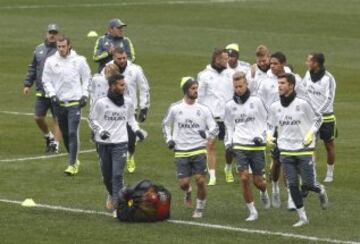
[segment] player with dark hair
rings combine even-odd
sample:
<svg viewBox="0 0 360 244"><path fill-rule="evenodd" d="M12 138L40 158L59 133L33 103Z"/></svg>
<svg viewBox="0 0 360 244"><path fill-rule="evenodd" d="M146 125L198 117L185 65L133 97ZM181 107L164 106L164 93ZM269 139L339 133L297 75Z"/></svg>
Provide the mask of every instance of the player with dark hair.
<svg viewBox="0 0 360 244"><path fill-rule="evenodd" d="M192 218L202 218L205 206L207 193L205 179L205 174L207 173L206 158L207 153L206 148L207 140L215 138L218 134L218 127L209 109L205 106L197 102L198 94L198 83L193 77L183 77L180 83L180 86L184 94L184 98L180 101L171 105L163 121L163 131L168 148L175 151L175 159L177 170L177 176L180 187L184 192L184 202L186 207L192 208L192 204L191 193L192 189L191 184L191 177L194 176L197 187L197 193L196 208L193 214Z"/></svg>
<svg viewBox="0 0 360 244"><path fill-rule="evenodd" d="M280 154L280 161L283 167L290 192L300 219L292 226L298 227L309 223L304 207L303 196L299 187L299 174L301 179L301 190L317 192L319 196L321 207L326 210L328 203L327 195L324 186L316 183L315 171L312 158L315 146L315 135L321 125L322 121L321 115L314 111L311 105L305 100L297 96L295 89L295 77L291 74L278 75L278 85L280 100L272 103L269 110L268 123L267 141L269 145L273 145L274 140L273 135L276 127L277 129L277 143Z"/></svg>

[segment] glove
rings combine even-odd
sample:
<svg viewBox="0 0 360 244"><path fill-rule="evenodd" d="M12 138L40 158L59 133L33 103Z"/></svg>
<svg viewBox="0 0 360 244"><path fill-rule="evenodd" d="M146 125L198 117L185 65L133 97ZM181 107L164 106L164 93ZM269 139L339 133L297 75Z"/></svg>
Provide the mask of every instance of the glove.
<svg viewBox="0 0 360 244"><path fill-rule="evenodd" d="M173 140L169 140L167 143L169 149L173 150L176 144L175 143Z"/></svg>
<svg viewBox="0 0 360 244"><path fill-rule="evenodd" d="M138 117L138 121L142 123L143 122L146 120L148 111L148 108L144 108L140 110Z"/></svg>
<svg viewBox="0 0 360 244"><path fill-rule="evenodd" d="M106 140L109 139L110 135L110 133L108 131L104 130L100 132L100 137L102 140Z"/></svg>
<svg viewBox="0 0 360 244"><path fill-rule="evenodd" d="M138 140L143 141L145 138L145 136L141 130L137 130L135 133L135 135L140 139Z"/></svg>
<svg viewBox="0 0 360 244"><path fill-rule="evenodd" d="M207 138L206 133L204 130L200 130L198 131L200 136L204 139L206 139Z"/></svg>
<svg viewBox="0 0 360 244"><path fill-rule="evenodd" d="M217 123L219 130L218 139L220 140L224 140L225 134L225 129L226 131L225 126L225 125L223 121L217 121Z"/></svg>
<svg viewBox="0 0 360 244"><path fill-rule="evenodd" d="M266 139L266 141L267 145L271 147L271 148L275 147L275 138L273 136L270 132L267 132Z"/></svg>
<svg viewBox="0 0 360 244"><path fill-rule="evenodd" d="M81 108L86 106L87 102L87 98L88 99L86 96L82 96L79 102L79 104Z"/></svg>
<svg viewBox="0 0 360 244"><path fill-rule="evenodd" d="M57 96L53 96L49 99L51 99L51 103L53 107L56 107L60 105L60 102Z"/></svg>
<svg viewBox="0 0 360 244"><path fill-rule="evenodd" d="M311 130L307 132L304 139L303 144L305 146L309 146L312 142L314 134Z"/></svg>
<svg viewBox="0 0 360 244"><path fill-rule="evenodd" d="M260 146L264 143L263 142L262 138L258 137L255 137L253 140L253 141L256 146Z"/></svg>

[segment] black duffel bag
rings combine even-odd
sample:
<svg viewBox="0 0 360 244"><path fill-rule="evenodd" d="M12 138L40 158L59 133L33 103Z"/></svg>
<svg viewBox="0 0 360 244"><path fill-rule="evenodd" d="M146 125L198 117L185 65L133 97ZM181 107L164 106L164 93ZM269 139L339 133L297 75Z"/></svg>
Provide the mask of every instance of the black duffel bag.
<svg viewBox="0 0 360 244"><path fill-rule="evenodd" d="M158 185L153 184L150 180L142 180L129 187L124 187L119 193L119 199L117 211L117 217L120 221L131 222L152 222L165 220L170 217L170 210L171 194L165 187Z"/></svg>

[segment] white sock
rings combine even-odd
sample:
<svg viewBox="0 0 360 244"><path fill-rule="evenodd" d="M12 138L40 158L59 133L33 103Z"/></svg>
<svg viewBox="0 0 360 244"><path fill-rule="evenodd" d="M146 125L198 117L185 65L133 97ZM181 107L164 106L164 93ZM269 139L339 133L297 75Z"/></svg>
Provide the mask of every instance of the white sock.
<svg viewBox="0 0 360 244"><path fill-rule="evenodd" d="M226 162L225 166L225 170L228 171L232 169L232 165L231 164L227 164Z"/></svg>
<svg viewBox="0 0 360 244"><path fill-rule="evenodd" d="M263 193L263 191L260 191L260 195L263 196L267 196L268 199L268 193L266 189Z"/></svg>
<svg viewBox="0 0 360 244"><path fill-rule="evenodd" d="M209 172L210 178L216 178L215 173L215 169L209 169Z"/></svg>
<svg viewBox="0 0 360 244"><path fill-rule="evenodd" d="M297 211L299 218L307 220L306 212L305 211L304 207L300 207L302 208L297 209Z"/></svg>
<svg viewBox="0 0 360 244"><path fill-rule="evenodd" d="M191 192L192 190L191 184L187 190L185 190L185 193Z"/></svg>
<svg viewBox="0 0 360 244"><path fill-rule="evenodd" d="M327 164L327 174L330 175L328 174L333 175L334 169L334 164L332 165Z"/></svg>
<svg viewBox="0 0 360 244"><path fill-rule="evenodd" d="M274 182L276 181L272 181L272 191L273 195L274 193L278 194L280 192L279 187L278 181Z"/></svg>
<svg viewBox="0 0 360 244"><path fill-rule="evenodd" d="M206 199L202 200L198 199L196 201L196 209L203 210L205 207L206 203Z"/></svg>
<svg viewBox="0 0 360 244"><path fill-rule="evenodd" d="M289 188L287 188L288 196L288 201L292 201L291 193Z"/></svg>
<svg viewBox="0 0 360 244"><path fill-rule="evenodd" d="M54 136L50 130L49 133L45 134L44 133L44 137L48 138L52 139L50 138L54 138Z"/></svg>
<svg viewBox="0 0 360 244"><path fill-rule="evenodd" d="M251 202L246 204L251 214L252 213L257 213L257 211L255 207L254 202Z"/></svg>

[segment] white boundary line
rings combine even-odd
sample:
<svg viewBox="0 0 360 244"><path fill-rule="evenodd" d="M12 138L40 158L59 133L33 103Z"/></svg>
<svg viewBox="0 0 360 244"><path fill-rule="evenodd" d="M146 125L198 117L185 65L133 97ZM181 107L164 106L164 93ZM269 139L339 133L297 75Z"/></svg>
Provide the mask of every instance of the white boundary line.
<svg viewBox="0 0 360 244"><path fill-rule="evenodd" d="M356 241L348 241L340 240L325 238L320 238L316 237L290 233L282 232L275 232L264 230L243 228L223 225L214 224L206 223L201 223L192 221L174 220L168 220L167 222L175 224L184 225L196 226L205 228L222 230L235 232L239 232L253 234L257 234L271 236L275 236L287 238L297 239L309 241L322 242L344 244L360 244L360 242ZM80 209L76 208L72 208L60 206L43 204L37 204L34 207L54 210L61 211L77 213L97 215L112 216L110 213L98 211ZM6 199L0 199L0 202L20 205L23 203L20 201Z"/></svg>
<svg viewBox="0 0 360 244"><path fill-rule="evenodd" d="M104 7L129 6L134 6L143 5L147 6L152 5L178 5L201 4L217 4L230 3L253 2L264 2L268 0L215 0L201 1L197 0L187 1L174 1L168 1L160 2L162 1L152 2L148 1L140 2L129 2L115 3L94 3L72 4L64 4L58 5L60 4L38 5L26 5L8 6L4 6L0 7L0 10L29 9L35 9L56 8L74 8L79 7L83 8Z"/></svg>
<svg viewBox="0 0 360 244"><path fill-rule="evenodd" d="M59 157L66 156L69 154L67 153L61 153L59 154L47 155L31 157L20 158L8 159L1 159L0 162L17 162L21 161L36 160L42 159L55 158ZM97 151L94 149L87 149L89 150L85 150L79 151L79 154L89 153Z"/></svg>
<svg viewBox="0 0 360 244"><path fill-rule="evenodd" d="M8 111L0 110L0 113L3 114L14 115L29 116L34 116L34 113L22 112ZM89 121L88 120L86 117L81 117L81 120ZM46 117L50 117L52 116L48 116Z"/></svg>

